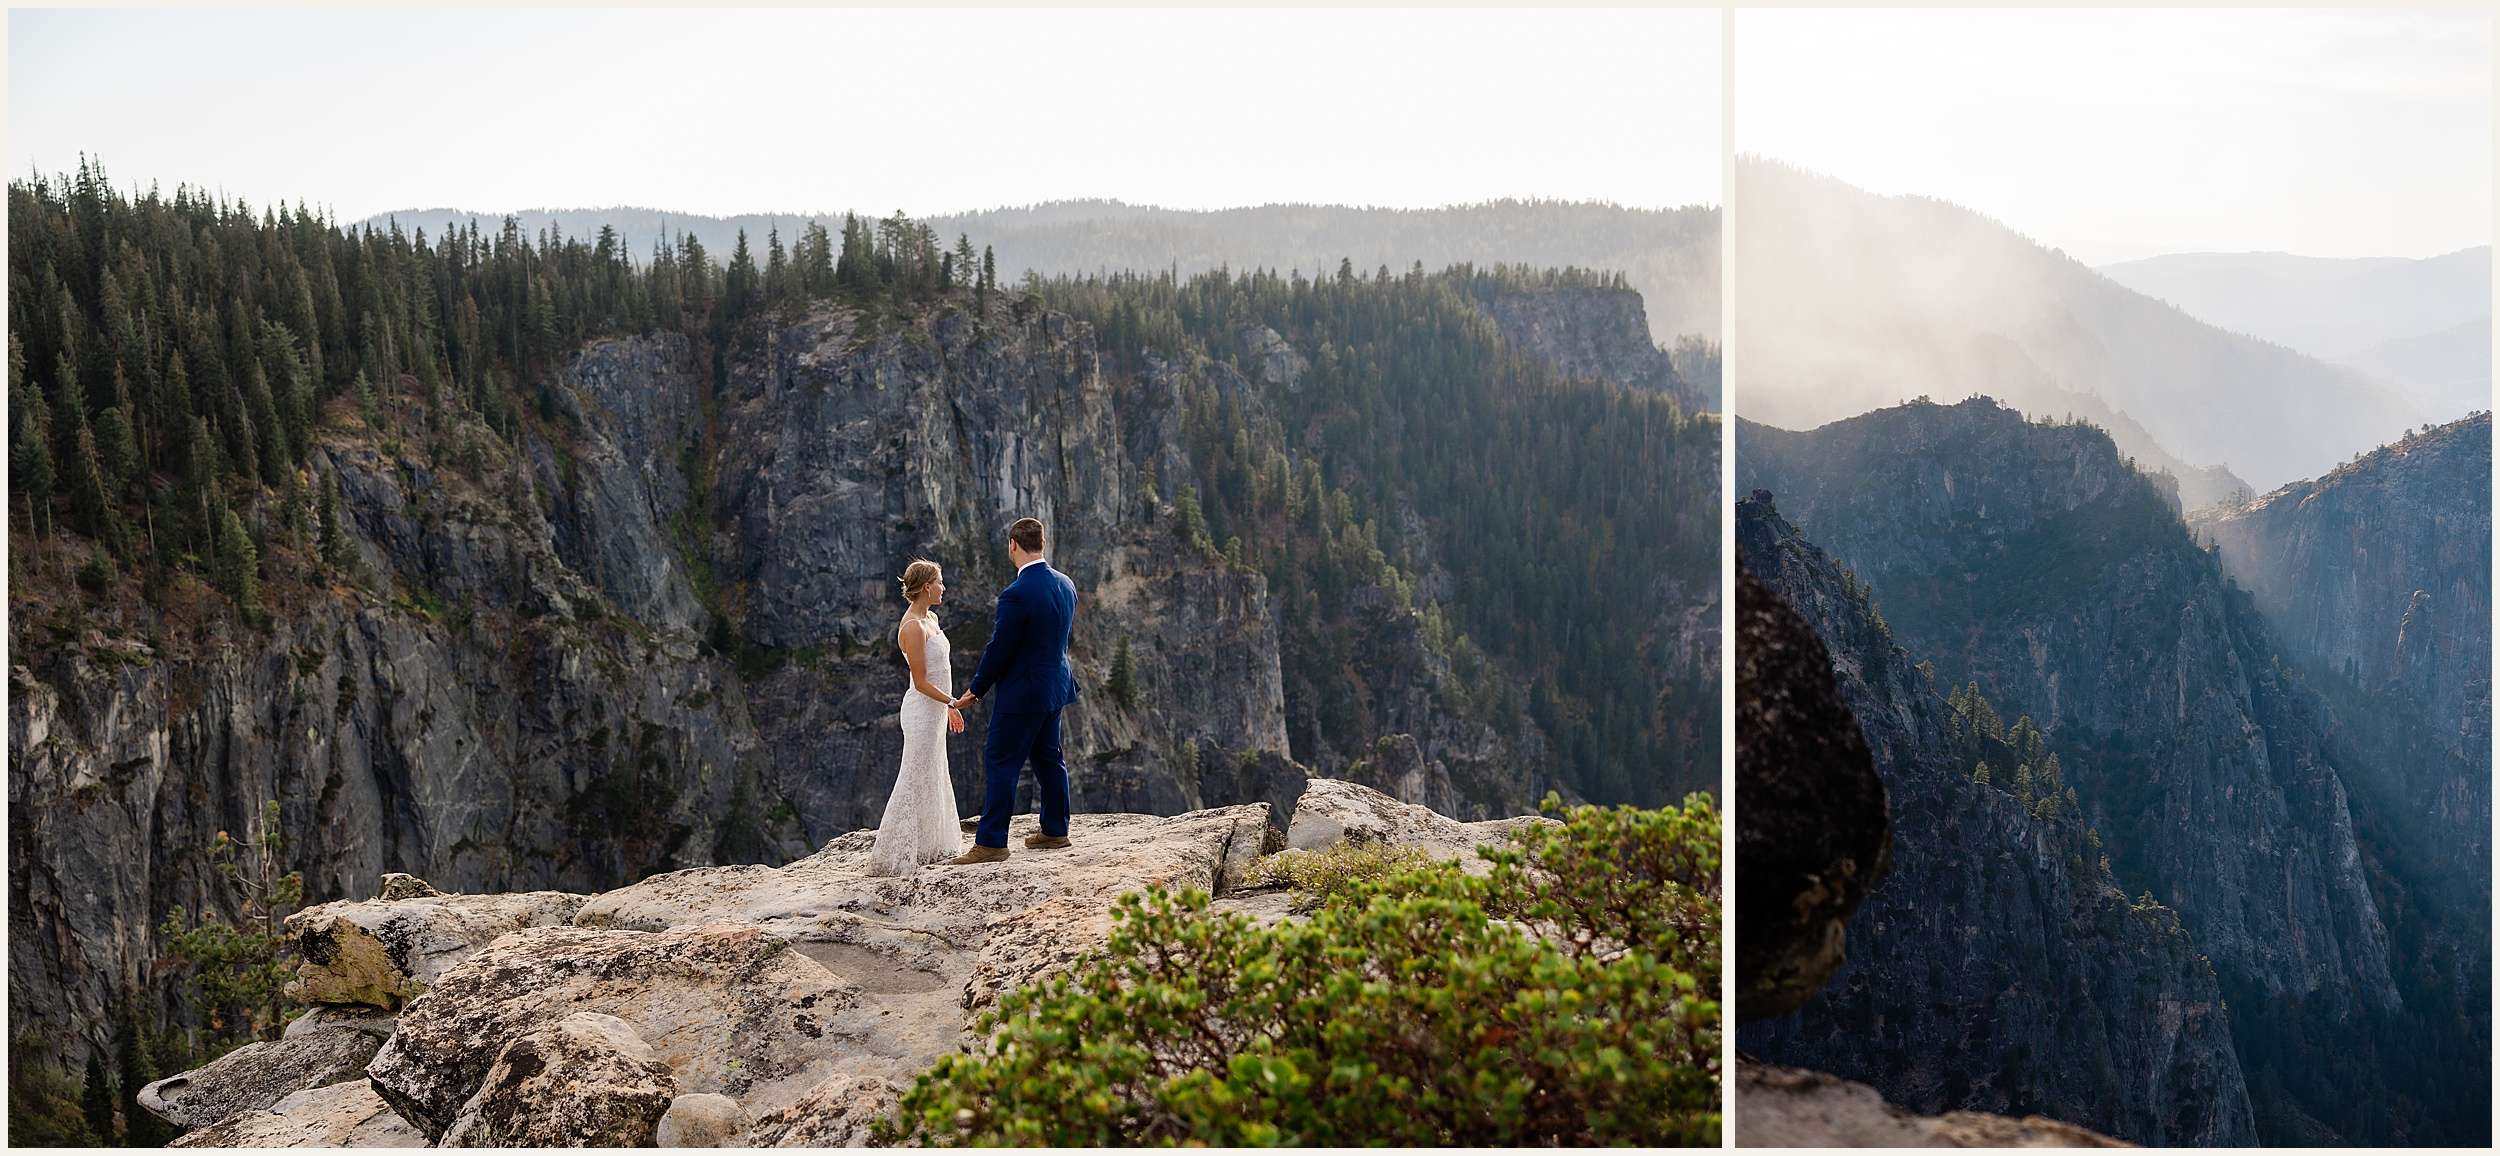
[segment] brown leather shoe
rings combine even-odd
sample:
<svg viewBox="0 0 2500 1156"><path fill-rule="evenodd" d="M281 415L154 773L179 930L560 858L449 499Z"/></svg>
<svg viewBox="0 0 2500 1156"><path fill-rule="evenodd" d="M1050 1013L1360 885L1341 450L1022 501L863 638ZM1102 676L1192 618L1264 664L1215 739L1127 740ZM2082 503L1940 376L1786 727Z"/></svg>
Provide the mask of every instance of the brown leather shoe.
<svg viewBox="0 0 2500 1156"><path fill-rule="evenodd" d="M1002 847L989 847L976 844L957 858L944 861L946 865L971 865L1006 861L1010 856L1009 850Z"/></svg>
<svg viewBox="0 0 2500 1156"><path fill-rule="evenodd" d="M1024 844L1029 849L1057 849L1070 847L1071 843L1068 837L1036 833L1025 837Z"/></svg>

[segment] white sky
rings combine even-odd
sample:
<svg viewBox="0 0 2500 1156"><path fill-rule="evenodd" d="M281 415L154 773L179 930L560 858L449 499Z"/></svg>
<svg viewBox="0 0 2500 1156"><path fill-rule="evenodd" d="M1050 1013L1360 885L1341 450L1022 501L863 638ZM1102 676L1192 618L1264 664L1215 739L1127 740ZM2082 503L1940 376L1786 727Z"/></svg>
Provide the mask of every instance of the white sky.
<svg viewBox="0 0 2500 1156"><path fill-rule="evenodd" d="M2492 241L2492 26L2488 10L1743 10L1736 23L1736 146L1884 193L1933 195L1991 215L2019 231L2094 264L2174 251L2278 250L2326 257L2430 256Z"/></svg>
<svg viewBox="0 0 2500 1156"><path fill-rule="evenodd" d="M8 154L12 177L70 169L81 152L101 159L115 185L190 182L251 200L326 203L344 220L399 207L456 207L483 211L632 204L703 214L850 209L931 213L1090 196L1197 209L1293 201L1424 207L1509 196L1607 200L1648 208L1720 200L1720 15L1717 11L928 10L710 11L11 11L9 15Z"/></svg>

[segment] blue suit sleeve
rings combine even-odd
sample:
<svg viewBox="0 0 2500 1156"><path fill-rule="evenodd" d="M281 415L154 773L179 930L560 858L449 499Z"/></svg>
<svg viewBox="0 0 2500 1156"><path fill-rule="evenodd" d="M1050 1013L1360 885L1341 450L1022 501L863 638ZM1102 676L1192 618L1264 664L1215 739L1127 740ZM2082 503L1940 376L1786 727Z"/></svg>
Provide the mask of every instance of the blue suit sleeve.
<svg viewBox="0 0 2500 1156"><path fill-rule="evenodd" d="M1011 588L1000 594L995 608L992 631L967 693L977 696L984 694L1005 674L1019 646L1026 626L1027 610Z"/></svg>

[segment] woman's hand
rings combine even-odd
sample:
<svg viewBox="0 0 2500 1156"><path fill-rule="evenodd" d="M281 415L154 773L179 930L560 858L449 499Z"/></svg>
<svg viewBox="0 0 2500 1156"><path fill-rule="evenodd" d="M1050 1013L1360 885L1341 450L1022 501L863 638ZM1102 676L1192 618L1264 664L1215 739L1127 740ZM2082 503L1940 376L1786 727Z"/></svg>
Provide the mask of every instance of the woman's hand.
<svg viewBox="0 0 2500 1156"><path fill-rule="evenodd" d="M948 726L950 731L956 733L963 733L967 727L959 709L950 706L948 712Z"/></svg>

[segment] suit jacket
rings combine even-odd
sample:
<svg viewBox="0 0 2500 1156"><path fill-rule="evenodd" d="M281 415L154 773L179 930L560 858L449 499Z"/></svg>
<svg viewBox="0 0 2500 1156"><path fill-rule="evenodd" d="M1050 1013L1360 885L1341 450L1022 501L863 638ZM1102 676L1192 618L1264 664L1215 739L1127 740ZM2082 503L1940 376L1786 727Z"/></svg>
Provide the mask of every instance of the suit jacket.
<svg viewBox="0 0 2500 1156"><path fill-rule="evenodd" d="M1026 566L998 597L991 634L968 691L987 700L996 711L1011 713L1045 713L1063 708L1077 698L1077 683L1066 655L1072 629L1076 594L1072 581L1042 562Z"/></svg>

